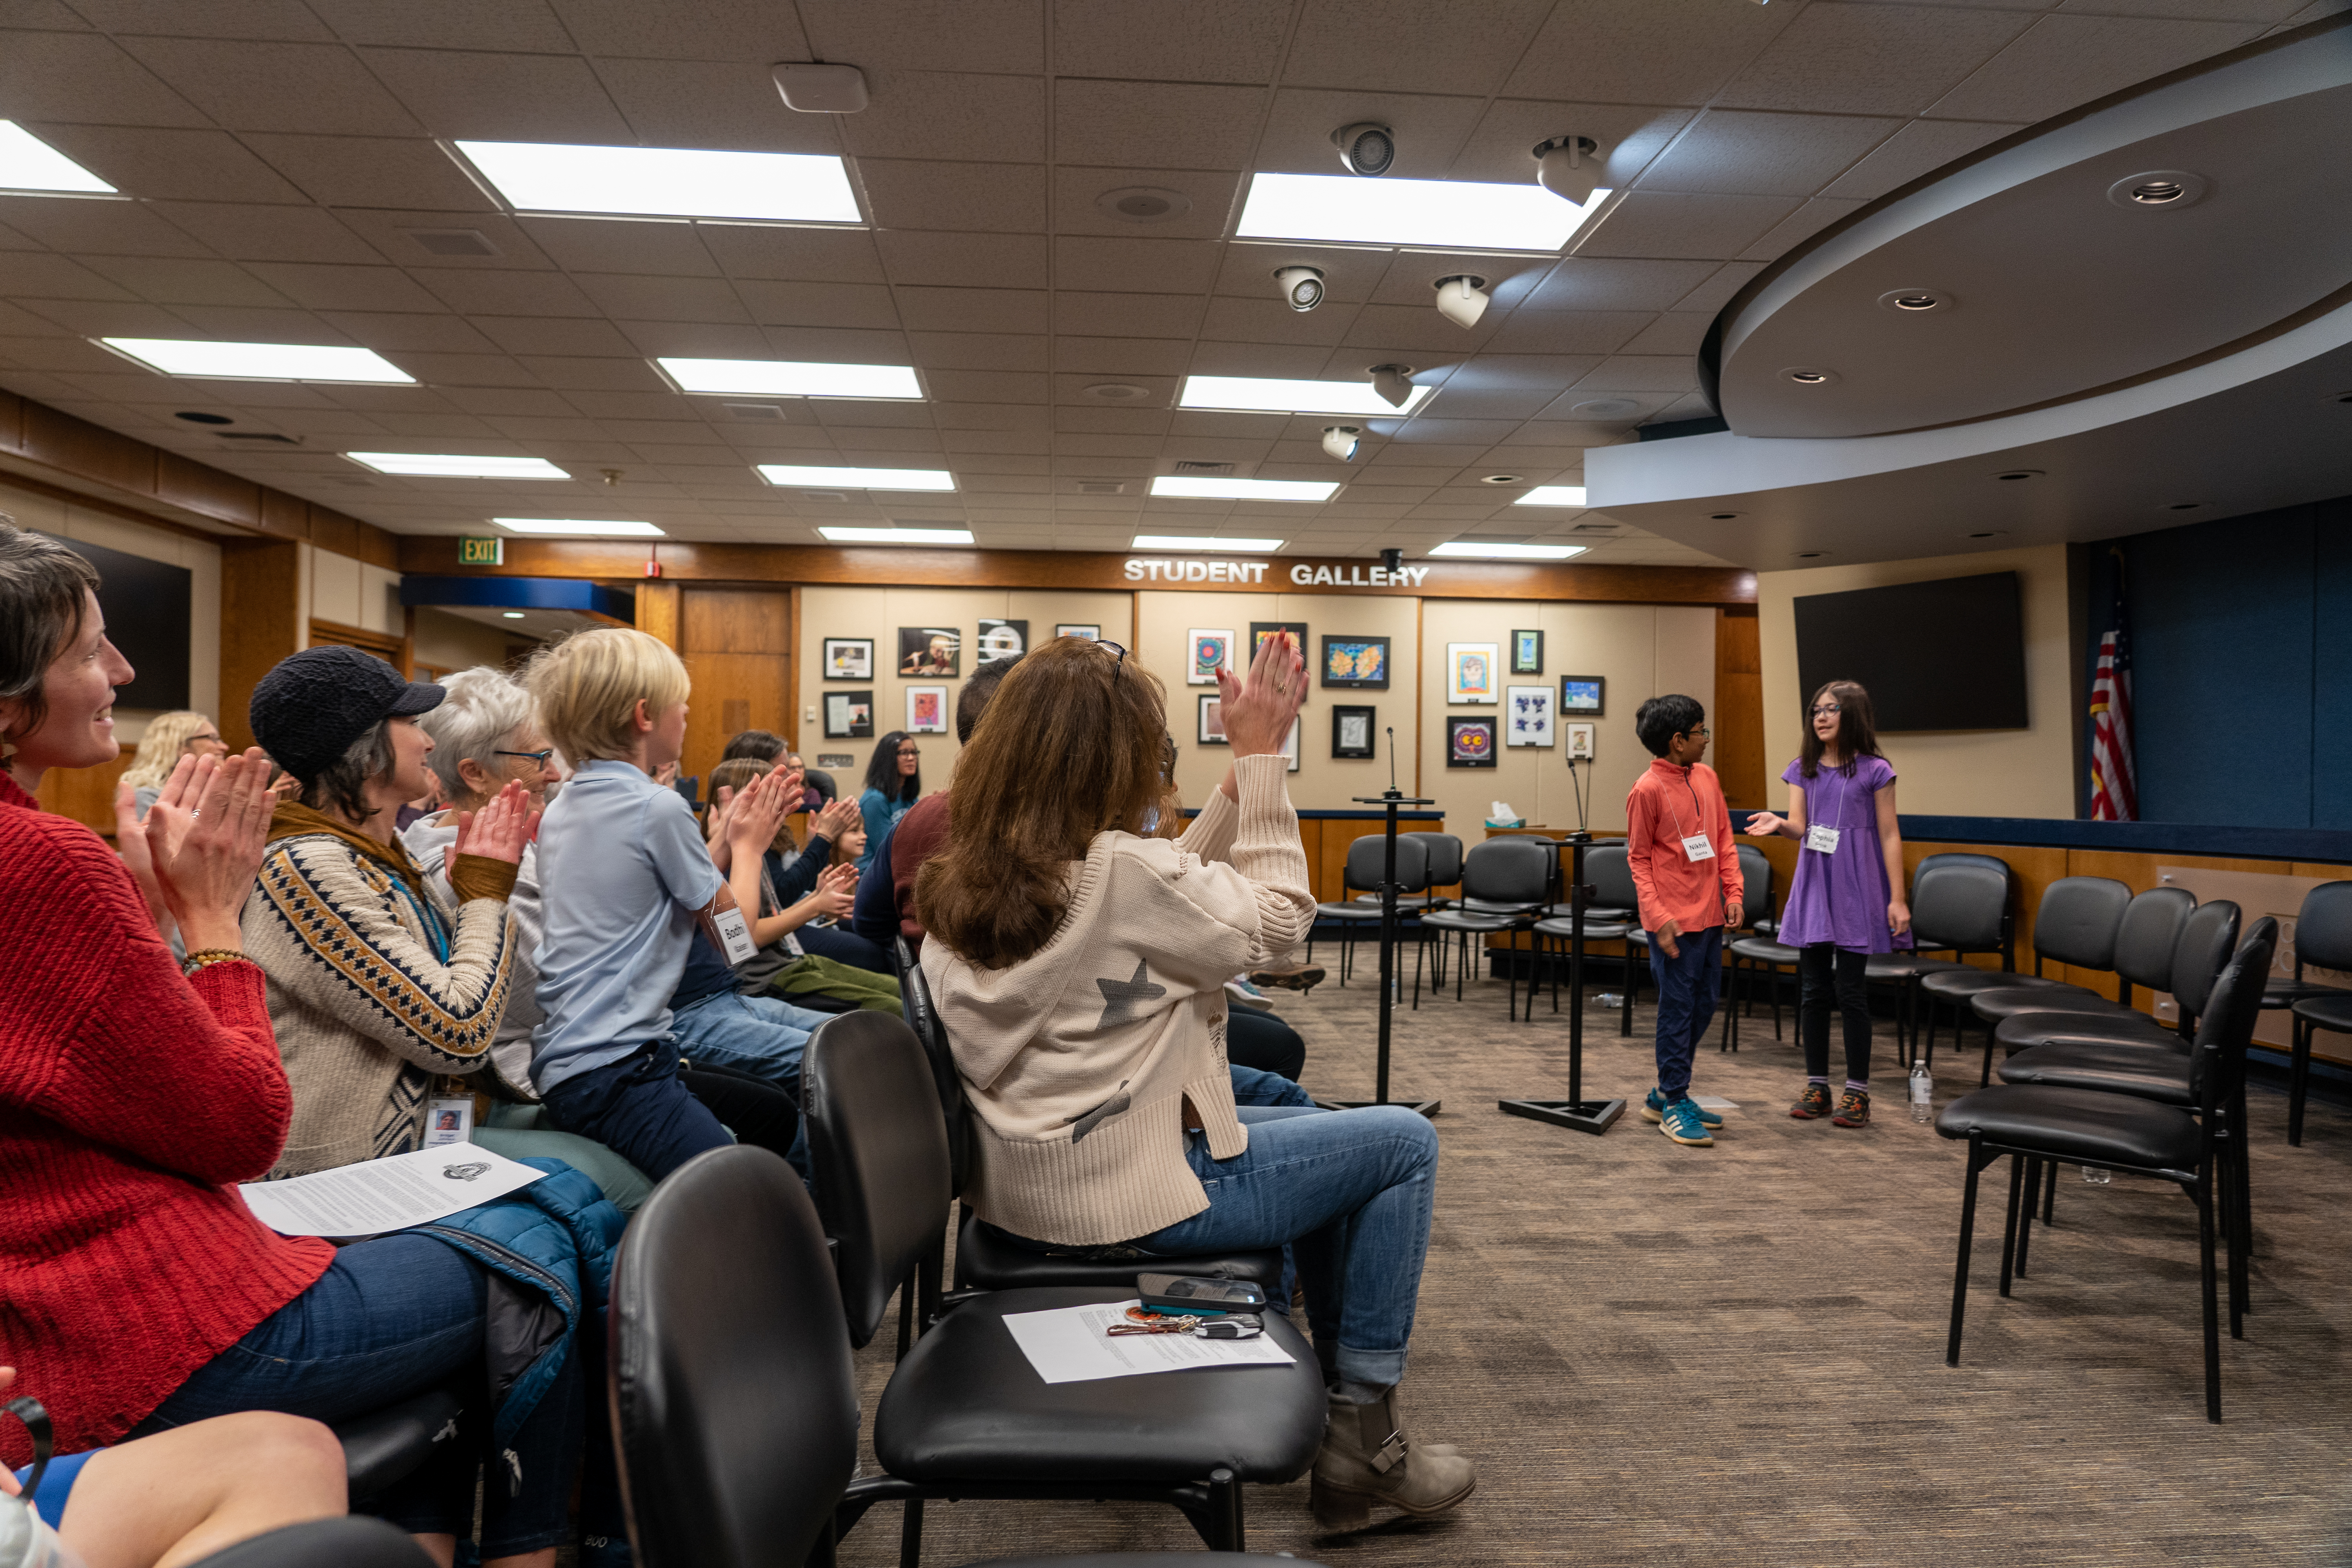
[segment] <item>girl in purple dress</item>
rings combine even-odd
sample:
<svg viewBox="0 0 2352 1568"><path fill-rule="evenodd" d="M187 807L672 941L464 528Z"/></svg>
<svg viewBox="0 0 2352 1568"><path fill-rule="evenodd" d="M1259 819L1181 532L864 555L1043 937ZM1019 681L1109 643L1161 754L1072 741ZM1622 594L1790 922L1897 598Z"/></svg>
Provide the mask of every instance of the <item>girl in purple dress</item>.
<svg viewBox="0 0 2352 1568"><path fill-rule="evenodd" d="M1828 1070L1829 1022L1833 1002L1843 1019L1847 1077L1832 1121L1840 1127L1867 1125L1872 1030L1865 976L1867 956L1910 945L1910 912L1905 900L1894 770L1878 749L1868 695L1860 684L1840 680L1822 685L1809 704L1809 729L1801 757L1781 776L1790 786L1788 816L1754 813L1747 829L1754 837L1780 835L1800 841L1799 861L1778 934L1780 942L1801 950L1799 1022L1809 1081L1790 1114L1808 1121L1831 1113Z"/></svg>

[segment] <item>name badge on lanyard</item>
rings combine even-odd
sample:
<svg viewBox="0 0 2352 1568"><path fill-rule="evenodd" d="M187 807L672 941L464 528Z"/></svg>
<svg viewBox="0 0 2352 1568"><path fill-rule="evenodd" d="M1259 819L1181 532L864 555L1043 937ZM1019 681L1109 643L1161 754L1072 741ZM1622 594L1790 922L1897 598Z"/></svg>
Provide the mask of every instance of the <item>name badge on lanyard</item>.
<svg viewBox="0 0 2352 1568"><path fill-rule="evenodd" d="M1817 823L1808 825L1803 843L1803 847L1827 855L1833 855L1837 849L1841 830Z"/></svg>
<svg viewBox="0 0 2352 1568"><path fill-rule="evenodd" d="M713 923L728 963L731 965L740 964L757 954L758 949L752 939L743 911L739 907L712 910Z"/></svg>
<svg viewBox="0 0 2352 1568"><path fill-rule="evenodd" d="M1701 861L1716 858L1716 852L1706 834L1699 833L1682 837L1681 842L1687 860L1694 862Z"/></svg>

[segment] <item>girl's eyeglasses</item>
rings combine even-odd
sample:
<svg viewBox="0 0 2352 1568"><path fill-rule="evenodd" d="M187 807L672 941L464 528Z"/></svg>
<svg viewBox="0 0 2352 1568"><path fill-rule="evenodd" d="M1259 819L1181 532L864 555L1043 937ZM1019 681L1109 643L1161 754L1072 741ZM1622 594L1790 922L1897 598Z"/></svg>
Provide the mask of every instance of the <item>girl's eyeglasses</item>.
<svg viewBox="0 0 2352 1568"><path fill-rule="evenodd" d="M1815 705L1809 711L1815 716L1826 714L1834 715L1843 711L1840 704L1832 702Z"/></svg>

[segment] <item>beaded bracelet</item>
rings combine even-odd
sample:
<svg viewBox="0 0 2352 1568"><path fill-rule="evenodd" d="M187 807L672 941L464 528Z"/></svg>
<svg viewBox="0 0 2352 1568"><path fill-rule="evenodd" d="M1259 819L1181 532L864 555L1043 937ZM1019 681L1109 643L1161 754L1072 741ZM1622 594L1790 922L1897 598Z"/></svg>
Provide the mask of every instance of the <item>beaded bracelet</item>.
<svg viewBox="0 0 2352 1568"><path fill-rule="evenodd" d="M190 952L183 961L184 975L192 976L203 969L215 963L243 960L247 956L239 950L207 949Z"/></svg>

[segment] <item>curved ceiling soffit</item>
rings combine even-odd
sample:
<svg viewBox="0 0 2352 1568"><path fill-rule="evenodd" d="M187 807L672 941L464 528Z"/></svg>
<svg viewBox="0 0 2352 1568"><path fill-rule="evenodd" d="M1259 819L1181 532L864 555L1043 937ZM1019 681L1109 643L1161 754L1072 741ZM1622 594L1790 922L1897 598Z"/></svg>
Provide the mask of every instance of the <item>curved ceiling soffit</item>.
<svg viewBox="0 0 2352 1568"><path fill-rule="evenodd" d="M2352 123L2352 13L2147 82L2004 140L1885 196L1820 235L1752 280L1718 317L1702 357L1710 390L1734 433L1748 437L1811 438L1873 436L1992 419L2157 380L2315 321L2352 280L2352 161L2336 154Z"/></svg>

